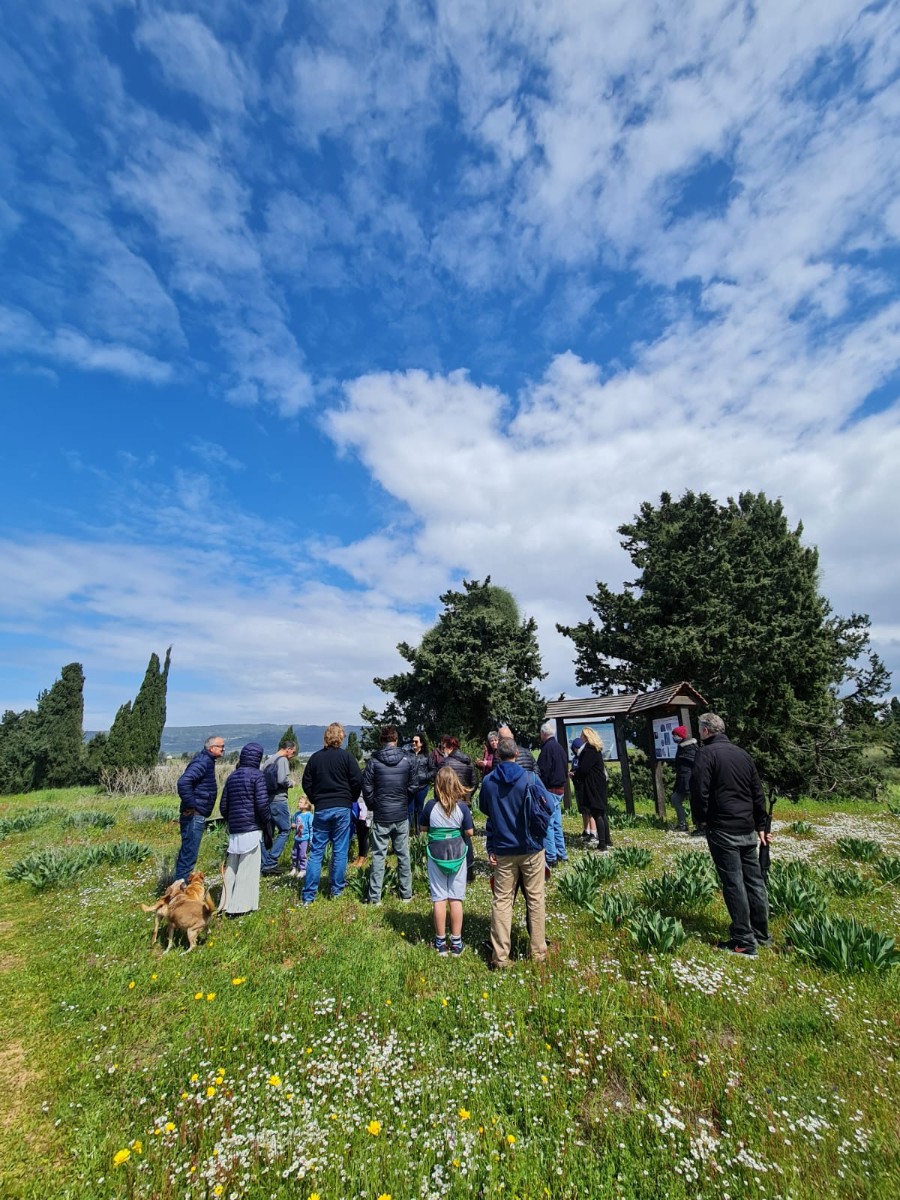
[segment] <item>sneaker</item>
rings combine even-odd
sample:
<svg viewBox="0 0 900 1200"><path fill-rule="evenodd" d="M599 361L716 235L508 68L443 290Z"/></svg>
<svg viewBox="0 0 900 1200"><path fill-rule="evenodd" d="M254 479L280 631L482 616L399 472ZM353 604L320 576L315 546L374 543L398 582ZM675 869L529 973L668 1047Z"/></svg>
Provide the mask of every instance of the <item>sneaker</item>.
<svg viewBox="0 0 900 1200"><path fill-rule="evenodd" d="M754 958L758 956L756 946L749 947L730 941L715 943L718 949L749 958Z"/></svg>
<svg viewBox="0 0 900 1200"><path fill-rule="evenodd" d="M680 833L687 834L688 832L688 828L686 824L676 824L675 831Z"/></svg>
<svg viewBox="0 0 900 1200"><path fill-rule="evenodd" d="M304 870L300 870L298 873L298 878L302 879L305 878L307 873L305 869Z"/></svg>
<svg viewBox="0 0 900 1200"><path fill-rule="evenodd" d="M297 870L292 868L289 873L289 877L291 878L295 878L299 875Z"/></svg>
<svg viewBox="0 0 900 1200"><path fill-rule="evenodd" d="M696 827L690 831L690 837L706 837L706 829Z"/></svg>
<svg viewBox="0 0 900 1200"><path fill-rule="evenodd" d="M435 937L433 942L435 951L441 956L448 956L449 953L447 945L446 938L441 938Z"/></svg>
<svg viewBox="0 0 900 1200"><path fill-rule="evenodd" d="M463 954L465 948L463 943L461 940L457 943L451 939L450 948L450 952L452 956L457 957Z"/></svg>

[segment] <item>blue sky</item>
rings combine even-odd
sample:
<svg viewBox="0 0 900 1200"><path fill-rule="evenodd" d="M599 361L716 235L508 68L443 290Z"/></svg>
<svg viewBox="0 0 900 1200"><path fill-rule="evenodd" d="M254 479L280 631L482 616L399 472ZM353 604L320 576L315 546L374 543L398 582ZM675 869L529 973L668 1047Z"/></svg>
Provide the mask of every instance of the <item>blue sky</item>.
<svg viewBox="0 0 900 1200"><path fill-rule="evenodd" d="M150 651L174 645L168 709L172 724L243 720L355 721L361 704L378 698L370 679L398 669L397 641L415 641L433 620L442 589L490 573L538 621L550 692L574 691L570 648L553 626L585 618L595 579L617 584L633 574L614 530L646 500L689 487L724 498L746 488L778 495L821 552L823 588L839 612L870 612L877 649L900 670L900 540L895 513L900 444L900 106L900 8L891 4L773 2L670 5L589 0L403 3L37 1L9 7L0 38L0 367L5 416L0 651L3 707L22 708L73 658L86 666L86 725L101 728L136 688Z"/></svg>

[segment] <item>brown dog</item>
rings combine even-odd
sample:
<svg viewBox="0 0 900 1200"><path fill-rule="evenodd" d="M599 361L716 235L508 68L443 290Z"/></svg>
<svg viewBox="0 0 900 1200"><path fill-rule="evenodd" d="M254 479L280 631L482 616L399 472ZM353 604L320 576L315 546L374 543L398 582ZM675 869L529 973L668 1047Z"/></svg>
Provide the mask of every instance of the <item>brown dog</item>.
<svg viewBox="0 0 900 1200"><path fill-rule="evenodd" d="M200 871L192 871L186 883L183 879L174 880L155 904L150 906L141 903L141 908L146 912L153 912L155 916L154 930L151 945L156 943L160 926L163 922L169 926L169 946L171 946L173 931L170 924L172 905L176 902L188 902L201 904L212 913L214 906L210 896L206 890L204 876Z"/></svg>
<svg viewBox="0 0 900 1200"><path fill-rule="evenodd" d="M200 901L188 899L183 895L178 895L167 906L166 919L168 923L168 942L164 953L168 952L172 946L176 930L184 931L188 942L188 953L195 948L199 934L206 930L216 908L208 894Z"/></svg>

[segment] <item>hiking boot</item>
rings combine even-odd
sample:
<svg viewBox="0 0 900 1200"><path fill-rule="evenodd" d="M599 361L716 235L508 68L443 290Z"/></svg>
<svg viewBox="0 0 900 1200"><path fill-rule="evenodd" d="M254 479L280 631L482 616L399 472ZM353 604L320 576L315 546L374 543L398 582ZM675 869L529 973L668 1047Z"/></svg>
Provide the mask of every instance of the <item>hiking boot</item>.
<svg viewBox="0 0 900 1200"><path fill-rule="evenodd" d="M715 948L748 958L754 958L758 957L756 946L745 946L731 941L717 942Z"/></svg>

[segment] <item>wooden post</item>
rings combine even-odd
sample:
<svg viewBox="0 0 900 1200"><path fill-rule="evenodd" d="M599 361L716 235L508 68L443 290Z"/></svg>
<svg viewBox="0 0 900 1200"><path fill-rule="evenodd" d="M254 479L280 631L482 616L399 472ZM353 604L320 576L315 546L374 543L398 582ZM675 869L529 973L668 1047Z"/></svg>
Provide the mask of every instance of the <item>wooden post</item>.
<svg viewBox="0 0 900 1200"><path fill-rule="evenodd" d="M628 759L623 720L622 716L614 716L613 720L618 758L622 775L623 792L625 798L626 812L634 816L634 805L630 767Z"/></svg>
<svg viewBox="0 0 900 1200"><path fill-rule="evenodd" d="M653 770L653 780L657 815L661 820L665 820L666 816L666 795L663 770L664 765L662 760L655 760Z"/></svg>

